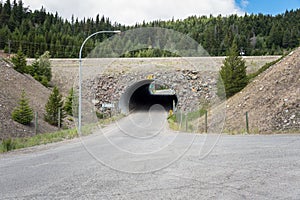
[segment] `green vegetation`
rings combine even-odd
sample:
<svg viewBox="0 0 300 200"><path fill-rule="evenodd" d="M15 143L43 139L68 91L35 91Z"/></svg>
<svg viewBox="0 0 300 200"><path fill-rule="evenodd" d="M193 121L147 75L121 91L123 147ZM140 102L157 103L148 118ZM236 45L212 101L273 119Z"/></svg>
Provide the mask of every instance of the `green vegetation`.
<svg viewBox="0 0 300 200"><path fill-rule="evenodd" d="M168 117L168 121L170 129L175 130L173 131L178 131L193 132L193 126L189 123L194 120L191 118L189 118L189 116L196 117L196 116L200 116L200 114L198 114L198 111L193 111L195 112L187 113L186 115L182 113L176 113Z"/></svg>
<svg viewBox="0 0 300 200"><path fill-rule="evenodd" d="M232 96L243 89L247 84L248 82L248 78L247 78L245 61L239 56L239 52L237 48L237 46L234 42L234 45L230 48L229 52L229 56L224 60L223 65L219 73L220 74L218 80L217 87L218 91L217 92L218 96L222 99L228 98Z"/></svg>
<svg viewBox="0 0 300 200"><path fill-rule="evenodd" d="M40 145L57 142L75 138L79 137L77 129L69 129L67 130L63 130L52 133L39 134L31 137L21 138L10 138L2 140L2 143L0 140L0 153L1 153L17 149L25 148ZM118 115L110 118L100 120L97 124L92 124L86 125L82 127L82 132L81 136L85 136L90 135L93 131L94 128L98 125L106 125L111 123L124 117L124 115Z"/></svg>
<svg viewBox="0 0 300 200"><path fill-rule="evenodd" d="M14 141L10 138L8 139L3 140L1 144L0 145L0 153L2 152L6 152L16 149L16 145Z"/></svg>
<svg viewBox="0 0 300 200"><path fill-rule="evenodd" d="M177 131L179 131L180 130L180 126L178 122L177 121L176 115L174 114L172 114L172 115L168 117L169 128L172 130Z"/></svg>
<svg viewBox="0 0 300 200"><path fill-rule="evenodd" d="M77 129L70 129L68 130L64 130L52 133L39 134L31 137L21 138L14 138L4 139L0 144L0 153L10 151L16 149L26 148L29 147L45 144L57 142L78 137L78 134ZM92 131L93 126L84 126L82 129L83 135L89 135Z"/></svg>
<svg viewBox="0 0 300 200"><path fill-rule="evenodd" d="M122 57L155 57L176 57L180 56L176 54L171 52L159 49L151 48L148 48L144 49L140 49L135 51L127 52L123 55L119 57Z"/></svg>
<svg viewBox="0 0 300 200"><path fill-rule="evenodd" d="M38 145L50 143L57 142L61 141L65 139L70 139L76 137L77 137L77 131L72 129L73 130L65 130L53 133L45 134L41 134L31 137L21 138L17 138L11 139L11 138L3 140L1 144L0 145L0 153L22 148L30 147Z"/></svg>
<svg viewBox="0 0 300 200"><path fill-rule="evenodd" d="M203 116L204 116L207 111L207 109L203 108L197 111L189 112L187 115L189 121L194 121L192 120L198 119Z"/></svg>
<svg viewBox="0 0 300 200"><path fill-rule="evenodd" d="M45 106L46 113L44 116L45 121L52 125L57 126L60 124L62 124L63 118L63 112L62 107L63 109L63 103L62 96L59 91L57 87L54 87L46 105ZM59 115L60 113L60 117Z"/></svg>
<svg viewBox="0 0 300 200"><path fill-rule="evenodd" d="M105 119L105 114L101 112L96 111L96 115L99 120L104 119Z"/></svg>
<svg viewBox="0 0 300 200"><path fill-rule="evenodd" d="M119 120L125 116L126 115L121 114L113 115L111 113L107 112L103 113L105 112L100 112L96 111L96 115L99 121L100 126L101 125L104 125L111 124L111 123L116 121Z"/></svg>
<svg viewBox="0 0 300 200"><path fill-rule="evenodd" d="M17 54L14 56L13 56L11 60L14 65L14 69L19 72L22 73L26 73L27 71L27 64L26 57L22 51L21 47L20 49L19 47Z"/></svg>
<svg viewBox="0 0 300 200"><path fill-rule="evenodd" d="M73 116L73 105L74 91L72 87L69 92L69 94L66 99L64 106L64 108L63 108L66 113L67 114L71 116Z"/></svg>
<svg viewBox="0 0 300 200"><path fill-rule="evenodd" d="M269 68L277 63L282 60L285 56L282 56L282 57L274 61L267 63L263 66L257 71L254 73L248 75L248 77L249 83L251 81L260 74L267 70Z"/></svg>
<svg viewBox="0 0 300 200"><path fill-rule="evenodd" d="M177 20L144 22L133 26L126 26L116 23L113 24L108 17L98 15L94 18L85 18L81 21L73 16L70 20L65 20L57 14L48 13L44 8L32 11L28 8L24 7L22 0L16 1L7 0L0 3L0 49L4 49L7 52L16 53L20 46L27 57L34 57L48 50L54 58L77 58L82 41L90 34L100 30L119 30L124 31L144 27L160 27L174 30L190 36L205 48L211 56L225 56L227 51L232 45L235 40L239 50L244 52L247 55L264 55L283 54L284 52L299 46L300 31L300 9L288 11L277 16L258 14L246 14L243 16L232 15L224 17L220 15L216 17L210 16L191 16L183 20ZM171 54L149 48L140 51L128 52L123 56L144 56L149 57L174 56ZM83 51L83 57L94 48L95 44L98 44L111 35L109 34L100 34L89 41ZM159 45L161 49L165 49L167 39L162 35ZM152 35L144 35L146 36L150 46L156 43ZM131 47L134 41L127 41L123 46ZM119 52L119 46L114 49Z"/></svg>
<svg viewBox="0 0 300 200"><path fill-rule="evenodd" d="M11 58L15 70L21 73L27 73L29 74L42 84L47 87L50 80L51 80L52 76L51 70L50 55L49 51L47 51L37 59L34 61L32 65L27 66L26 56L25 55L22 50L22 48L19 48L17 54Z"/></svg>
<svg viewBox="0 0 300 200"><path fill-rule="evenodd" d="M104 115L100 115L101 118L101 116L104 118L100 119L99 120L99 124L102 125L106 125L111 124L111 123L119 120L123 118L125 115L121 114L117 114L119 115L110 116L112 117L107 117ZM100 114L99 112L98 114ZM98 118L98 115L97 116Z"/></svg>
<svg viewBox="0 0 300 200"><path fill-rule="evenodd" d="M168 116L168 121L170 129L177 131L183 130L184 131L196 131L197 129L196 127L195 129L193 122L205 115L205 114L209 108L209 104L208 103L204 103L206 104L203 104L202 108L198 110L186 113L187 114L181 113L173 113L172 115ZM187 126L189 127L186 127Z"/></svg>
<svg viewBox="0 0 300 200"><path fill-rule="evenodd" d="M18 107L15 108L12 113L12 119L15 121L24 125L29 125L33 119L34 118L33 111L30 107L28 101L28 100L26 97L25 91L23 91L20 99Z"/></svg>
<svg viewBox="0 0 300 200"><path fill-rule="evenodd" d="M27 67L28 69L28 73L38 81L44 85L44 86L48 87L48 83L51 81L52 75L51 70L50 55L49 51L47 51L37 59L34 61L32 65Z"/></svg>

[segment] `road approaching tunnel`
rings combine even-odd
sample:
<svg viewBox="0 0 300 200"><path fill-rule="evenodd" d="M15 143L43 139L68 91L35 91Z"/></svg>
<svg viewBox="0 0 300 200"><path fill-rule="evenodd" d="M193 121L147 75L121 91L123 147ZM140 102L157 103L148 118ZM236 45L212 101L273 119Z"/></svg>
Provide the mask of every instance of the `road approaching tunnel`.
<svg viewBox="0 0 300 200"><path fill-rule="evenodd" d="M164 107L166 111L173 109L173 104L177 105L178 99L176 95L177 94L155 94L151 93L149 87L154 81L155 80L150 80L146 79L148 80L143 80L139 81L128 87L121 97L119 103L119 107L121 111L121 113L126 114L127 114L132 111L148 111L153 105L158 104Z"/></svg>

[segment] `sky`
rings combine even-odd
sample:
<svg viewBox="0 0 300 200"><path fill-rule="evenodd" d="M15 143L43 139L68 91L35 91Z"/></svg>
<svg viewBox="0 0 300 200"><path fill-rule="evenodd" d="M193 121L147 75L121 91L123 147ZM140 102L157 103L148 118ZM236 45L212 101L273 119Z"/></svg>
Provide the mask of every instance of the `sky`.
<svg viewBox="0 0 300 200"><path fill-rule="evenodd" d="M115 22L127 25L133 25L137 23L142 23L144 19L147 22L157 20L183 19L193 15L199 16L212 14L212 15L216 16L220 14L224 16L232 14L244 15L246 13L253 14L261 13L274 15L283 13L287 10L300 8L300 0L23 0L24 5L32 10L39 9L43 6L47 12L55 13L57 11L60 16L67 19L71 19L72 13L75 18L83 19L84 17L89 18L95 18L97 14L106 16L114 23Z"/></svg>

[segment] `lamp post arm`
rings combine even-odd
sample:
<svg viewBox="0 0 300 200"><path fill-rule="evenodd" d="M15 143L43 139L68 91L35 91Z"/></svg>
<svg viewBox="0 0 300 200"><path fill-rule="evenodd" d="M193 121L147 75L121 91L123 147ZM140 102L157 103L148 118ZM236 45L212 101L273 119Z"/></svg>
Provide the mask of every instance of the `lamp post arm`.
<svg viewBox="0 0 300 200"><path fill-rule="evenodd" d="M121 33L121 31L98 31L88 36L83 42L80 48L79 55L79 94L78 117L78 129L79 135L81 134L82 122L82 51L84 46L89 39L94 36L101 33Z"/></svg>
<svg viewBox="0 0 300 200"><path fill-rule="evenodd" d="M80 49L79 54L79 60L83 59L82 58L82 51L84 46L89 39L94 36L101 33L121 33L121 31L100 31L96 32L88 36L83 42Z"/></svg>

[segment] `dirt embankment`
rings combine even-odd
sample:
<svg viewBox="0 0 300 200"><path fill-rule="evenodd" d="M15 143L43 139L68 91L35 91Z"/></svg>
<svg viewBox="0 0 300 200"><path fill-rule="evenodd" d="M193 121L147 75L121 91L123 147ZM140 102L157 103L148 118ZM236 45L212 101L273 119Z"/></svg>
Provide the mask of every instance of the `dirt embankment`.
<svg viewBox="0 0 300 200"><path fill-rule="evenodd" d="M292 133L290 132L300 133L300 54L300 48L291 53L281 61L271 67L260 75L243 90L239 93L231 98L227 100L226 119L225 130L239 132L246 129L245 114L247 111L249 114L249 124L250 132L255 133Z"/></svg>
<svg viewBox="0 0 300 200"><path fill-rule="evenodd" d="M31 76L22 74L15 71L12 66L1 60L0 61L0 125L0 139L11 137L21 137L33 135L35 134L35 129L33 121L30 126L25 126L20 124L16 122L11 119L11 114L13 110L18 104L22 91L24 90L29 101L30 106L36 112L38 112L38 133L52 132L58 129L54 128L56 127L51 126L43 120L44 112L45 105L51 92L51 91L32 78Z"/></svg>
<svg viewBox="0 0 300 200"><path fill-rule="evenodd" d="M245 112L249 112L249 118L250 132L259 132L263 133L272 132L288 132L293 131L300 132L300 78L300 48L279 63L273 66L250 83L243 91L227 101L227 108L226 110L227 122L224 128L229 131L235 131L240 132L245 129ZM39 120L39 133L51 132L57 129L43 121L44 108L51 91L29 76L18 73L11 66L0 60L0 138L11 137L20 137L34 135L34 125L28 126L24 126L12 120L11 115L12 110L17 106L22 90L25 90L31 107L38 112ZM77 81L75 80L78 73L78 64L77 60L71 60L70 66L66 66L66 61L62 59L61 64L57 63L52 63L53 71L53 83L59 86L63 94L67 95L69 90ZM251 69L256 67L260 67L266 62L265 59L257 61L255 57L253 61L248 61L249 66L253 65ZM134 58L137 64L128 60L129 64L125 63L126 65L139 65L140 60ZM110 65L108 61L103 61L104 63L97 63L97 66L105 66ZM215 61L218 67L222 62L222 57L219 62ZM277 58L270 58L274 60Z"/></svg>

